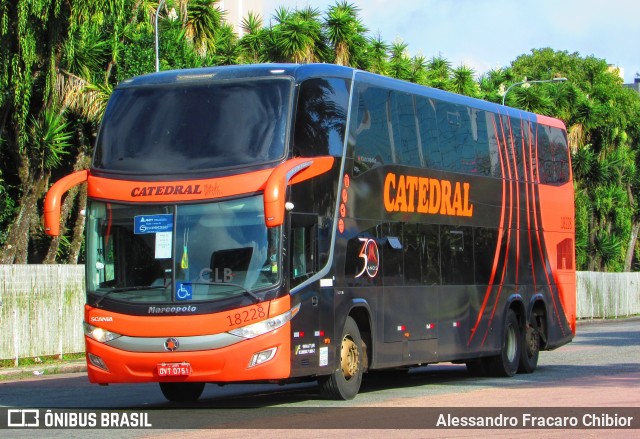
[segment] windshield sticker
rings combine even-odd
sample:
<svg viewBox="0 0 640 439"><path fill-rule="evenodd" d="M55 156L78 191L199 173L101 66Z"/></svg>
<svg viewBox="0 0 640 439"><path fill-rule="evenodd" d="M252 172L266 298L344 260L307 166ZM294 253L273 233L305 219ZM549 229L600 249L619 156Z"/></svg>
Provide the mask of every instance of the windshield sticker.
<svg viewBox="0 0 640 439"><path fill-rule="evenodd" d="M193 285L189 283L178 282L176 285L176 300L182 301L187 300L192 300L193 296Z"/></svg>
<svg viewBox="0 0 640 439"><path fill-rule="evenodd" d="M155 252L155 259L164 259L171 258L172 242L172 232L162 232L156 233Z"/></svg>
<svg viewBox="0 0 640 439"><path fill-rule="evenodd" d="M134 216L134 234L147 234L163 232L173 232L173 214L157 214L155 215L140 215Z"/></svg>

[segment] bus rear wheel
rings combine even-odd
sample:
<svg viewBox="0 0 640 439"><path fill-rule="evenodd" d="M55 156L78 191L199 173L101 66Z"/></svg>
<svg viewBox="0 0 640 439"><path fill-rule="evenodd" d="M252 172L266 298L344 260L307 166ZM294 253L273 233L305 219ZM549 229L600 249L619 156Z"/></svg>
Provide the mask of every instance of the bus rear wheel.
<svg viewBox="0 0 640 439"><path fill-rule="evenodd" d="M506 377L511 377L515 375L518 370L521 357L522 340L520 328L517 316L513 310L509 309L505 318L502 335L501 351L499 355L492 358L492 366L491 370L495 376Z"/></svg>
<svg viewBox="0 0 640 439"><path fill-rule="evenodd" d="M354 398L357 394L361 386L363 371L363 344L357 324L351 317L347 317L342 334L340 350L340 363L339 368L330 375L321 377L319 381L321 393L326 397L333 399L344 400L349 400Z"/></svg>
<svg viewBox="0 0 640 439"><path fill-rule="evenodd" d="M173 402L181 402L196 401L201 395L205 386L205 382L160 382L159 385L162 392L166 399Z"/></svg>
<svg viewBox="0 0 640 439"><path fill-rule="evenodd" d="M522 337L523 339L522 347L518 371L520 373L530 373L534 372L537 366L540 347L540 334L537 323L534 316L529 324L528 324Z"/></svg>

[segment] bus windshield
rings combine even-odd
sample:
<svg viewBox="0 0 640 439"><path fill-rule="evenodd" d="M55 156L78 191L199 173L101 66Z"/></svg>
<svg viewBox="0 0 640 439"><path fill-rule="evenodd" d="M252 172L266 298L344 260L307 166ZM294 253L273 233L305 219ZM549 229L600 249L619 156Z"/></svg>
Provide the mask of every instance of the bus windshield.
<svg viewBox="0 0 640 439"><path fill-rule="evenodd" d="M178 205L128 205L91 201L87 210L88 227L87 236L87 292L115 300L131 302L169 302L218 300L238 296L248 296L252 300L259 301L259 291L279 283L280 243L280 227L269 228L265 226L262 194L239 199L200 204Z"/></svg>
<svg viewBox="0 0 640 439"><path fill-rule="evenodd" d="M213 82L187 81L180 83L119 87L114 91L107 107L96 145L93 168L100 170L140 174L174 174L264 163L280 159L285 155L285 136L290 107L291 80L284 78L272 78Z"/></svg>

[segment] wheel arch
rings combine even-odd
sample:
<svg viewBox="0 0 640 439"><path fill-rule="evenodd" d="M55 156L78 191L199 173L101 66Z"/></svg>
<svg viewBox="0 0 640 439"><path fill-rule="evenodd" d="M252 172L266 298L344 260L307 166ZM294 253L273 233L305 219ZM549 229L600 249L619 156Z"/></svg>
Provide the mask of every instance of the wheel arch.
<svg viewBox="0 0 640 439"><path fill-rule="evenodd" d="M542 294L537 294L532 297L528 306L528 315L530 320L535 318L540 335L541 349L545 349L548 344L548 319L547 304Z"/></svg>
<svg viewBox="0 0 640 439"><path fill-rule="evenodd" d="M507 304L505 311L505 315L508 310L513 310L517 317L521 332L525 328L527 320L527 312L521 295L517 294L511 296Z"/></svg>

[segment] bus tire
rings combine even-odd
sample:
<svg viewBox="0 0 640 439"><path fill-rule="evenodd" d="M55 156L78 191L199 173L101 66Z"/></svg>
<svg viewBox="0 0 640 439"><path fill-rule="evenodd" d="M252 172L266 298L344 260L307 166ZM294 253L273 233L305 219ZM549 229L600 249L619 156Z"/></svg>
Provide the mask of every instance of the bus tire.
<svg viewBox="0 0 640 439"><path fill-rule="evenodd" d="M364 356L362 348L363 344L357 324L351 317L347 317L342 333L340 351L340 361L339 368L330 375L324 376L319 378L320 389L323 396L331 399L344 400L352 400L357 394L361 385L364 367L363 362Z"/></svg>
<svg viewBox="0 0 640 439"><path fill-rule="evenodd" d="M162 392L166 399L173 402L181 402L196 401L201 395L205 386L205 382L160 382L159 385Z"/></svg>
<svg viewBox="0 0 640 439"><path fill-rule="evenodd" d="M493 358L491 370L495 376L502 377L511 377L515 375L518 370L521 357L520 353L522 345L520 328L517 316L513 310L509 309L506 315L502 332L501 351L499 355Z"/></svg>
<svg viewBox="0 0 640 439"><path fill-rule="evenodd" d="M538 361L540 346L540 334L537 323L533 315L532 321L527 325L523 334L522 335L522 346L519 364L518 373L531 373L535 371Z"/></svg>

